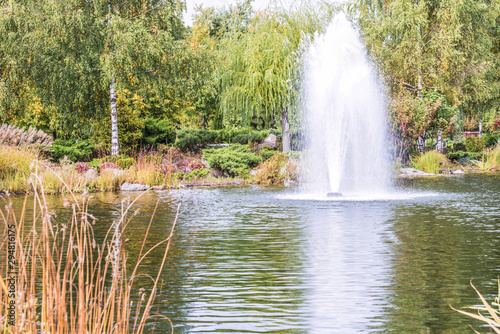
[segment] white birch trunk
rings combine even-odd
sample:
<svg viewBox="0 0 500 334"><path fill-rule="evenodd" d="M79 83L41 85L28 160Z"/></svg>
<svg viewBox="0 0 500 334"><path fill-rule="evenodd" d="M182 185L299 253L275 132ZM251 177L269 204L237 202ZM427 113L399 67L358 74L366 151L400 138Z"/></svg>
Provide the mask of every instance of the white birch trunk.
<svg viewBox="0 0 500 334"><path fill-rule="evenodd" d="M113 78L110 87L110 95L111 117L111 155L119 155L118 129L117 121L117 110L116 101L115 82L115 78Z"/></svg>

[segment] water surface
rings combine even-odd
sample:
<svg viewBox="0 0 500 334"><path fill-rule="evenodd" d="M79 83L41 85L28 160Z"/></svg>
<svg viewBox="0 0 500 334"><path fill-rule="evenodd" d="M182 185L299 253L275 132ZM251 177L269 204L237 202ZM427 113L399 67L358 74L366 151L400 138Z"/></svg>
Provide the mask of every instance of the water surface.
<svg viewBox="0 0 500 334"><path fill-rule="evenodd" d="M497 291L496 278L500 273L498 260L500 251L500 213L498 209L500 190L500 176L482 174L459 177L400 180L397 193L381 199L367 197L330 200L297 196L293 189L246 187L183 190L152 192L142 196L133 207L139 211L132 221L126 234L126 249L132 259L138 252L155 204L159 199L159 208L153 223L150 246L168 236L177 205L181 203L181 210L167 266L162 274L163 286L159 312L173 321L177 333L470 333L469 322L478 328L478 323L451 310L449 304L458 307L480 303L469 284L470 279L490 301ZM122 198L137 197L137 193L95 194L89 209L99 220L94 229L98 238L102 238L113 220L119 219ZM162 254L158 251L153 253L142 268L143 273L156 273ZM70 215L59 197L48 197L60 220ZM167 331L171 325L159 324L156 331ZM14 198L16 208L20 207L23 198Z"/></svg>

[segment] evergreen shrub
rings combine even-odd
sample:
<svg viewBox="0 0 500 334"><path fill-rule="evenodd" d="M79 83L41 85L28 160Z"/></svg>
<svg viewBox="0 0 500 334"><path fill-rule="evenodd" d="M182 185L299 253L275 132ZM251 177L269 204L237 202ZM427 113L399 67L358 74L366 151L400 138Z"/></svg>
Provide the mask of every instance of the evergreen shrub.
<svg viewBox="0 0 500 334"><path fill-rule="evenodd" d="M73 162L82 161L88 160L90 156L94 153L94 146L90 144L88 140L66 140L56 139L54 143L50 148L54 151L50 153L50 158L57 162L58 161L66 156Z"/></svg>
<svg viewBox="0 0 500 334"><path fill-rule="evenodd" d="M225 175L230 177L243 176L247 175L249 173L250 169L256 167L262 160L262 158L250 150L249 145L233 144L231 146L220 149L210 149L204 150L204 157L211 167L221 172Z"/></svg>
<svg viewBox="0 0 500 334"><path fill-rule="evenodd" d="M481 137L467 137L465 141L466 150L469 152L480 152L484 149L485 143L483 138Z"/></svg>
<svg viewBox="0 0 500 334"><path fill-rule="evenodd" d="M458 151L454 152L450 152L446 154L446 157L451 161L459 162L459 163L463 164L470 160L480 160L482 157L482 152L471 152L461 151Z"/></svg>
<svg viewBox="0 0 500 334"><path fill-rule="evenodd" d="M206 145L217 142L218 131L212 130L201 130L189 129L185 129L177 132L177 140L174 145L185 152L187 151L191 151L193 152L198 151L206 146Z"/></svg>
<svg viewBox="0 0 500 334"><path fill-rule="evenodd" d="M499 136L497 134L489 133L484 133L483 138L485 147L492 147L496 145L498 141Z"/></svg>
<svg viewBox="0 0 500 334"><path fill-rule="evenodd" d="M145 144L156 146L162 144L173 144L176 140L176 131L174 127L170 125L167 120L162 120L151 118L147 118L144 122L144 126L143 135L142 139Z"/></svg>

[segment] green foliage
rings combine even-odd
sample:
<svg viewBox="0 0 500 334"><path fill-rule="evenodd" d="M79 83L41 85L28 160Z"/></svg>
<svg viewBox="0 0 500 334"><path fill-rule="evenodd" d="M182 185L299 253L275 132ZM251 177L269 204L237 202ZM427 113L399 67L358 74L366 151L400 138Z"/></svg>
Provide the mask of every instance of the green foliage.
<svg viewBox="0 0 500 334"><path fill-rule="evenodd" d="M98 159L93 159L90 163L89 161L89 165L95 169L99 169L100 166L106 163L110 163L115 164L121 168L125 170L136 164L136 163L135 159L130 157L126 155L120 155L116 156L108 156Z"/></svg>
<svg viewBox="0 0 500 334"><path fill-rule="evenodd" d="M262 160L262 158L251 151L248 145L232 144L231 146L220 149L207 149L203 151L204 159L209 163L210 167L222 172L224 175L232 177L241 176L245 176L249 173L250 169L256 167Z"/></svg>
<svg viewBox="0 0 500 334"><path fill-rule="evenodd" d="M361 0L354 7L353 17L357 18L364 35L367 48L378 62L391 92L396 96L402 92L408 90L418 94L426 87L435 87L445 95L452 104L457 105L467 101L491 98L494 91L498 94L497 75L492 74L495 70L495 61L489 60L497 58L493 53L492 40L498 40L497 20L500 8L498 2L482 1L424 1L390 0L380 2Z"/></svg>
<svg viewBox="0 0 500 334"><path fill-rule="evenodd" d="M145 121L141 116L141 111L135 108L128 107L124 95L118 93L117 103L120 114L118 118L118 129L119 143L122 153L129 154L133 151L139 148L140 139L142 138L145 125ZM102 117L96 118L92 125L93 135L91 141L96 148L109 152L111 147L111 119L110 115L106 114Z"/></svg>
<svg viewBox="0 0 500 334"><path fill-rule="evenodd" d="M465 144L467 152L481 152L484 148L485 145L484 140L482 137L473 137L471 136L467 138L466 137Z"/></svg>
<svg viewBox="0 0 500 334"><path fill-rule="evenodd" d="M194 178L201 178L207 176L210 172L210 170L205 168L199 168L201 169L196 169L187 174L184 174L184 178L189 181L190 181Z"/></svg>
<svg viewBox="0 0 500 334"><path fill-rule="evenodd" d="M500 135L492 133L485 133L483 134L484 142L484 146L487 148L491 147L496 146Z"/></svg>
<svg viewBox="0 0 500 334"><path fill-rule="evenodd" d="M259 156L261 156L263 161L267 160L276 154L276 151L275 151L271 149L267 146L264 146L264 148L258 152Z"/></svg>
<svg viewBox="0 0 500 334"><path fill-rule="evenodd" d="M316 7L314 12L304 6L292 11L285 11L277 9L269 9L265 12L254 16L248 28L244 33L236 32L227 34L224 40L225 50L225 58L219 71L222 92L220 108L224 115L223 123L228 127L248 126L258 120L259 126L268 128L279 123L283 110L292 106L297 101L300 94L298 87L294 84L297 80L302 63L298 60L301 51L301 47L309 42L314 34L330 21L332 11L324 10L323 6Z"/></svg>
<svg viewBox="0 0 500 334"><path fill-rule="evenodd" d="M449 162L446 156L436 151L430 151L422 154L418 155L411 159L411 162L414 168L424 171L428 173L437 174L441 173L441 169Z"/></svg>
<svg viewBox="0 0 500 334"><path fill-rule="evenodd" d="M94 146L90 144L88 140L66 140L56 139L54 143L51 147L53 151L50 156L53 160L57 162L65 156L73 162L82 161L86 161L94 152Z"/></svg>
<svg viewBox="0 0 500 334"><path fill-rule="evenodd" d="M162 120L151 118L147 118L144 122L144 127L142 140L147 144L156 146L160 144L173 144L176 139L176 133L175 128L171 126L167 120Z"/></svg>
<svg viewBox="0 0 500 334"><path fill-rule="evenodd" d="M456 143L454 143L451 145L451 149L454 151L466 151L466 147L464 143L460 142Z"/></svg>
<svg viewBox="0 0 500 334"><path fill-rule="evenodd" d="M184 151L197 151L206 146L208 144L217 142L218 132L214 130L196 130L186 129L178 131L177 136L177 140L174 145L178 147Z"/></svg>
<svg viewBox="0 0 500 334"><path fill-rule="evenodd" d="M483 153L481 152L472 152L460 151L456 151L454 152L450 152L446 154L446 157L451 161L455 161L461 163L459 164L463 164L466 162L470 160L480 160L482 157Z"/></svg>
<svg viewBox="0 0 500 334"><path fill-rule="evenodd" d="M257 142L257 143L261 142L265 139L266 139L268 135L268 131L266 130L262 130L264 131L255 131L246 133L242 133L235 136L231 139L231 143L238 143L243 145L248 143Z"/></svg>

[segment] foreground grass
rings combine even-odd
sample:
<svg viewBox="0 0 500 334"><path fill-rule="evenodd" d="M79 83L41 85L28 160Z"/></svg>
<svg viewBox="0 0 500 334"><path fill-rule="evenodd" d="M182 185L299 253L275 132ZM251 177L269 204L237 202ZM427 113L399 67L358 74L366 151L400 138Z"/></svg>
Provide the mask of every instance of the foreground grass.
<svg viewBox="0 0 500 334"><path fill-rule="evenodd" d="M496 333L500 334L500 279L499 282L499 292L498 297L495 298L495 302L493 303L499 310L493 308L471 282L471 285L478 295L483 305L481 306L473 306L467 307L465 308L477 311L477 313L470 312L456 309L450 306L453 310L470 317L481 321L489 325L492 330ZM472 328L475 333L479 334L481 333ZM485 312L486 316L482 314Z"/></svg>
<svg viewBox="0 0 500 334"><path fill-rule="evenodd" d="M21 214L16 216L10 204L0 210L0 220L3 224L3 237L0 241L0 317L0 327L3 333L120 333L143 333L148 323L168 320L165 316L150 314L159 290L159 278L166 261L175 224L175 220L169 236L149 250L144 249L155 211L143 239L141 250L131 273L127 271L127 258L123 245L122 236L130 220L128 216L132 204L123 206L120 220L112 224L101 244L96 243L92 227L96 220L88 211L88 198L84 197L80 202L76 201L70 206L72 213L70 220L61 224L54 221L43 194L43 184L36 175L32 175L34 196L33 223L26 226L26 200ZM164 246L162 262L158 264L158 272L148 276L151 282L148 289L139 289L136 296L134 284L140 264L152 249Z"/></svg>

